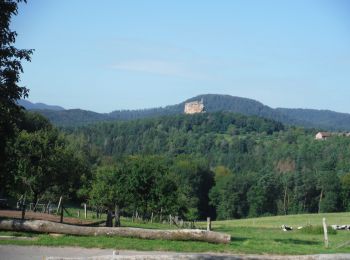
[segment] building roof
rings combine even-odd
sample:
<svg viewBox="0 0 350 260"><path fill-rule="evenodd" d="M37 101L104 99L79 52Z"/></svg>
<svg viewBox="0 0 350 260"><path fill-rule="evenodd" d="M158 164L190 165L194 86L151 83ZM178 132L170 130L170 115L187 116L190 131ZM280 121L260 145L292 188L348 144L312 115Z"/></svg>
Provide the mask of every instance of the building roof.
<svg viewBox="0 0 350 260"><path fill-rule="evenodd" d="M330 137L331 135L331 133L327 132L320 132L317 134L319 134L323 137Z"/></svg>

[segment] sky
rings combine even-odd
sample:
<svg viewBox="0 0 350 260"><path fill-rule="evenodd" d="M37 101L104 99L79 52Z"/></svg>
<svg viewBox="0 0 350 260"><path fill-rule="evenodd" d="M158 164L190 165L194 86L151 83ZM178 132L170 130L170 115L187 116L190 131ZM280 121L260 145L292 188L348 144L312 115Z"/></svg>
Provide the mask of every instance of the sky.
<svg viewBox="0 0 350 260"><path fill-rule="evenodd" d="M273 0L135 0L28 0L28 4L20 3L18 15L13 18L11 27L18 32L16 48L35 49L31 63L24 63L24 72L21 77L21 84L30 89L29 101L63 106L68 109L78 108L101 112L110 112L114 110L148 108L176 104L199 94L226 94L254 99L272 107L329 109L350 114L350 2L345 0L291 0L287 1Z"/></svg>

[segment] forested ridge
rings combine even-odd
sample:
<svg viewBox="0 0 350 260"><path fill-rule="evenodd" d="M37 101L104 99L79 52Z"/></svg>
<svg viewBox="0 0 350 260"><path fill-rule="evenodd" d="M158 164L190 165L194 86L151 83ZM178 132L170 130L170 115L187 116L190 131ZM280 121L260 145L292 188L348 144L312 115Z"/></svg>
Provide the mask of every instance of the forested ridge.
<svg viewBox="0 0 350 260"><path fill-rule="evenodd" d="M220 111L227 112L232 112L250 116L251 115L257 116L278 121L288 125L296 125L311 128L319 128L329 130L337 130L350 131L350 115L345 113L340 113L327 110L303 109L290 109L280 108L274 109L259 102L251 99L227 95L211 94L197 96L175 105L171 105L164 107L133 110L119 110L108 113L98 113L80 109L58 110L39 109L41 106L36 106L35 110L47 117L54 125L66 127L84 125L98 122L113 121L124 121L147 118L151 118L168 115L183 114L184 108L186 102L197 101L203 99L206 111L211 113ZM32 104L26 107L31 110L36 105Z"/></svg>
<svg viewBox="0 0 350 260"><path fill-rule="evenodd" d="M314 212L327 212L349 210L350 173L350 137L335 136L325 141L314 140L315 131L296 127L287 127L275 121L254 117L249 117L230 113L218 112L193 115L179 115L125 122L101 123L88 126L68 129L67 132L77 140L83 140L89 144L98 155L106 161L116 161L129 155L139 156L158 155L165 159L172 167L184 159L189 164L200 161L203 167L213 174L213 181L209 190L209 206L213 207L218 218L239 218L253 216Z"/></svg>
<svg viewBox="0 0 350 260"><path fill-rule="evenodd" d="M220 219L226 219L283 214L327 212L350 210L350 137L335 135L324 141L314 140L315 131L298 127L288 127L276 121L226 112L206 113L191 115L177 115L121 122L106 122L83 126L57 129L41 116L27 111L26 116L19 127L17 136L9 145L8 153L12 159L6 164L12 173L5 178L8 194L14 197L24 194L34 200L54 199L63 194L70 200L78 202L88 201L89 205L97 208L113 210L116 205L122 214L130 215L136 212L144 217L155 216L177 215L187 220L202 219L208 216Z"/></svg>

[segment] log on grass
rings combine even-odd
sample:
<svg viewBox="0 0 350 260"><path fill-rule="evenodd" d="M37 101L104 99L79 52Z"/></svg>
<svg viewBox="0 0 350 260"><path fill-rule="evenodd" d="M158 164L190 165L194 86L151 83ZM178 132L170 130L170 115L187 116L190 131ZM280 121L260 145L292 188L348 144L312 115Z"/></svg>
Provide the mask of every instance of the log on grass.
<svg viewBox="0 0 350 260"><path fill-rule="evenodd" d="M117 236L138 238L147 239L178 240L203 241L213 243L229 243L231 239L231 236L227 234L217 232L202 230L183 229L177 230L165 230L145 229L139 228L117 227L112 228L110 227L89 227L70 225L47 221L39 220L18 220L20 219L8 220L0 220L0 230L19 231L24 231L46 233L54 233L85 236Z"/></svg>

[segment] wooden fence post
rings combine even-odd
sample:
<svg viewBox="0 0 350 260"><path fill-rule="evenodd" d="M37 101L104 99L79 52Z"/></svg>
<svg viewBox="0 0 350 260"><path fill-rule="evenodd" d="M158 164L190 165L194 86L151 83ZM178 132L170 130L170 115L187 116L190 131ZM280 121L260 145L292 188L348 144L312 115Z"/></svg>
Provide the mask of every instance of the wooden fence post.
<svg viewBox="0 0 350 260"><path fill-rule="evenodd" d="M80 218L80 210L78 210L77 213L77 217Z"/></svg>
<svg viewBox="0 0 350 260"><path fill-rule="evenodd" d="M22 219L23 221L25 217L26 206L25 201L26 199L24 195L24 198L21 204L22 216L21 215Z"/></svg>
<svg viewBox="0 0 350 260"><path fill-rule="evenodd" d="M49 213L49 209L50 205L51 202L49 201L46 208L45 209L45 214L46 212Z"/></svg>
<svg viewBox="0 0 350 260"><path fill-rule="evenodd" d="M26 206L24 203L22 206L22 217L21 215L22 219L23 221L25 217L25 212Z"/></svg>
<svg viewBox="0 0 350 260"><path fill-rule="evenodd" d="M61 195L59 201L56 214L60 213L59 212L59 211L61 204L62 200L62 196Z"/></svg>
<svg viewBox="0 0 350 260"><path fill-rule="evenodd" d="M211 218L209 217L207 217L207 231L210 231L211 229Z"/></svg>
<svg viewBox="0 0 350 260"><path fill-rule="evenodd" d="M62 202L61 208L60 221L60 223L63 223L63 219L64 207Z"/></svg>
<svg viewBox="0 0 350 260"><path fill-rule="evenodd" d="M323 218L323 222L324 236L325 247L328 248L329 244L328 237L328 232L326 222L326 218Z"/></svg>
<svg viewBox="0 0 350 260"><path fill-rule="evenodd" d="M23 200L23 195L21 195L21 196L18 201L17 200L16 207L17 209L21 209Z"/></svg>
<svg viewBox="0 0 350 260"><path fill-rule="evenodd" d="M85 202L84 204L84 216L86 220L87 218L87 206Z"/></svg>
<svg viewBox="0 0 350 260"><path fill-rule="evenodd" d="M120 227L120 208L118 204L115 204L115 219L114 226L116 227Z"/></svg>
<svg viewBox="0 0 350 260"><path fill-rule="evenodd" d="M39 200L38 198L33 209L34 212L38 211L37 210L37 206L39 202Z"/></svg>

